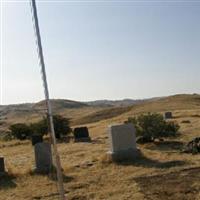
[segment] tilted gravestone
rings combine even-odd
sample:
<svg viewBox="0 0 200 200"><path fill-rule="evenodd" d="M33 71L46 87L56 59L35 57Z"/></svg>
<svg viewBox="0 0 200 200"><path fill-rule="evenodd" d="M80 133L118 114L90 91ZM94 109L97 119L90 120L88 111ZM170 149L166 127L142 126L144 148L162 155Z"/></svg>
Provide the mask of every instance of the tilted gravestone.
<svg viewBox="0 0 200 200"><path fill-rule="evenodd" d="M134 128L133 124L129 123L127 124L117 125L109 126L108 132L109 136L110 144L110 150L108 153L108 155L110 155L112 159L112 160L116 161L131 160L135 158L139 155L139 151L136 146L135 128Z"/></svg>
<svg viewBox="0 0 200 200"><path fill-rule="evenodd" d="M165 112L164 117L166 119L170 119L174 116L172 116L172 112Z"/></svg>
<svg viewBox="0 0 200 200"><path fill-rule="evenodd" d="M42 143L43 142L43 138L42 135L32 135L32 145L34 145L38 143Z"/></svg>
<svg viewBox="0 0 200 200"><path fill-rule="evenodd" d="M87 127L79 127L75 128L73 132L74 136L74 141L77 142L86 142L91 141L91 138L89 136L89 132Z"/></svg>
<svg viewBox="0 0 200 200"><path fill-rule="evenodd" d="M0 174L5 173L5 169L4 158L2 157L0 157Z"/></svg>
<svg viewBox="0 0 200 200"><path fill-rule="evenodd" d="M35 155L36 171L38 173L49 173L51 171L52 167L52 158L51 145L48 143L36 143L34 147L35 151Z"/></svg>

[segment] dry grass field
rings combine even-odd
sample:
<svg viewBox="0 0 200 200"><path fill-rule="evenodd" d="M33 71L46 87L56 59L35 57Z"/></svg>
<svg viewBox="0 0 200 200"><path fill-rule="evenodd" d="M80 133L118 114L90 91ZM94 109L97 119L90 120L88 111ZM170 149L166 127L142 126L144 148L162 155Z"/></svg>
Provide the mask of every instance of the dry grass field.
<svg viewBox="0 0 200 200"><path fill-rule="evenodd" d="M60 153L64 176L64 183L66 195L68 200L200 200L200 159L199 155L181 153L182 146L191 139L200 135L200 95L177 95L160 99L142 103L131 107L117 108L95 109L89 108L70 109L67 114L67 109L61 113L68 117L71 112L73 126L78 126L83 123L88 126L92 142L90 143L75 143L71 142L67 143L61 142L57 145ZM146 144L144 145L138 145L142 153L141 157L131 162L113 163L106 159L106 153L109 148L109 144L107 132L107 126L111 124L120 123L124 122L129 117L148 112L158 112L162 113L166 111L172 111L174 116L173 120L177 121L181 127L179 137L168 139L164 141ZM6 142L0 141L0 155L5 157L5 161L9 176L0 179L0 200L52 200L59 199L56 183L49 177L42 175L38 175L31 173L34 166L34 153L30 141L12 141ZM181 123L188 119L191 123Z"/></svg>

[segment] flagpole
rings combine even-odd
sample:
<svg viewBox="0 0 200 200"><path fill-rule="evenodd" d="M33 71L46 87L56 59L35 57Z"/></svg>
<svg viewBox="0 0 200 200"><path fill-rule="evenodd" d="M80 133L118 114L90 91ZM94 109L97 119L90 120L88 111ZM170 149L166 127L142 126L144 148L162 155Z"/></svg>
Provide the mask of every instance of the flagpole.
<svg viewBox="0 0 200 200"><path fill-rule="evenodd" d="M38 55L41 68L41 71L44 89L45 96L47 109L48 114L48 118L50 125L50 133L52 141L53 152L55 157L56 170L57 174L58 185L59 189L60 197L61 200L66 200L65 195L63 180L63 176L62 175L60 159L57 148L55 133L53 121L53 118L51 105L49 97L49 93L47 81L46 74L44 59L42 47L41 38L38 20L37 9L35 0L30 0L31 2L32 16L34 24L36 39L37 46L38 50Z"/></svg>

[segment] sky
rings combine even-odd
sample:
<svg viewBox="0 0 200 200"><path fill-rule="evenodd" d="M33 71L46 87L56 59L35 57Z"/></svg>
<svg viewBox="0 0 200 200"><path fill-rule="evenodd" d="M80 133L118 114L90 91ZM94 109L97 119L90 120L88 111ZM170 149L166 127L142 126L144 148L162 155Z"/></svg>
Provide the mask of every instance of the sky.
<svg viewBox="0 0 200 200"><path fill-rule="evenodd" d="M139 99L185 93L200 93L200 21L200 1L111 1L45 1L37 0L37 7L48 82L51 98L68 99L80 101L87 101L101 99L121 99L128 98ZM0 84L1 104L11 104L31 102L36 102L44 99L44 93L37 53L30 5L29 1L19 1L2 0L1 5L1 69Z"/></svg>

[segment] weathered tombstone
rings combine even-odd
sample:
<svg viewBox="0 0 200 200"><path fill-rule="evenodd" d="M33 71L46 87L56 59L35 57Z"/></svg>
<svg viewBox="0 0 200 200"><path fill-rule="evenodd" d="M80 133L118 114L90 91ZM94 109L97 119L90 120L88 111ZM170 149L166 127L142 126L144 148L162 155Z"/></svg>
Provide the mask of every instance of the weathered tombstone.
<svg viewBox="0 0 200 200"><path fill-rule="evenodd" d="M5 173L5 169L4 158L2 157L0 157L0 174L4 174Z"/></svg>
<svg viewBox="0 0 200 200"><path fill-rule="evenodd" d="M43 138L42 135L32 135L32 145L34 145L38 143L42 143L43 142Z"/></svg>
<svg viewBox="0 0 200 200"><path fill-rule="evenodd" d="M108 132L109 136L110 144L110 150L107 154L112 157L110 158L114 161L132 160L135 158L139 155L139 151L136 147L135 127L134 126L133 124L129 123L126 124L109 126Z"/></svg>
<svg viewBox="0 0 200 200"><path fill-rule="evenodd" d="M171 119L172 117L172 112L165 112L164 117L166 119Z"/></svg>
<svg viewBox="0 0 200 200"><path fill-rule="evenodd" d="M73 132L74 136L74 141L77 142L87 142L91 141L91 138L89 136L89 132L87 127L79 127L75 128Z"/></svg>
<svg viewBox="0 0 200 200"><path fill-rule="evenodd" d="M36 143L34 147L35 151L35 155L36 171L38 173L49 173L52 168L52 158L51 145L48 143Z"/></svg>

